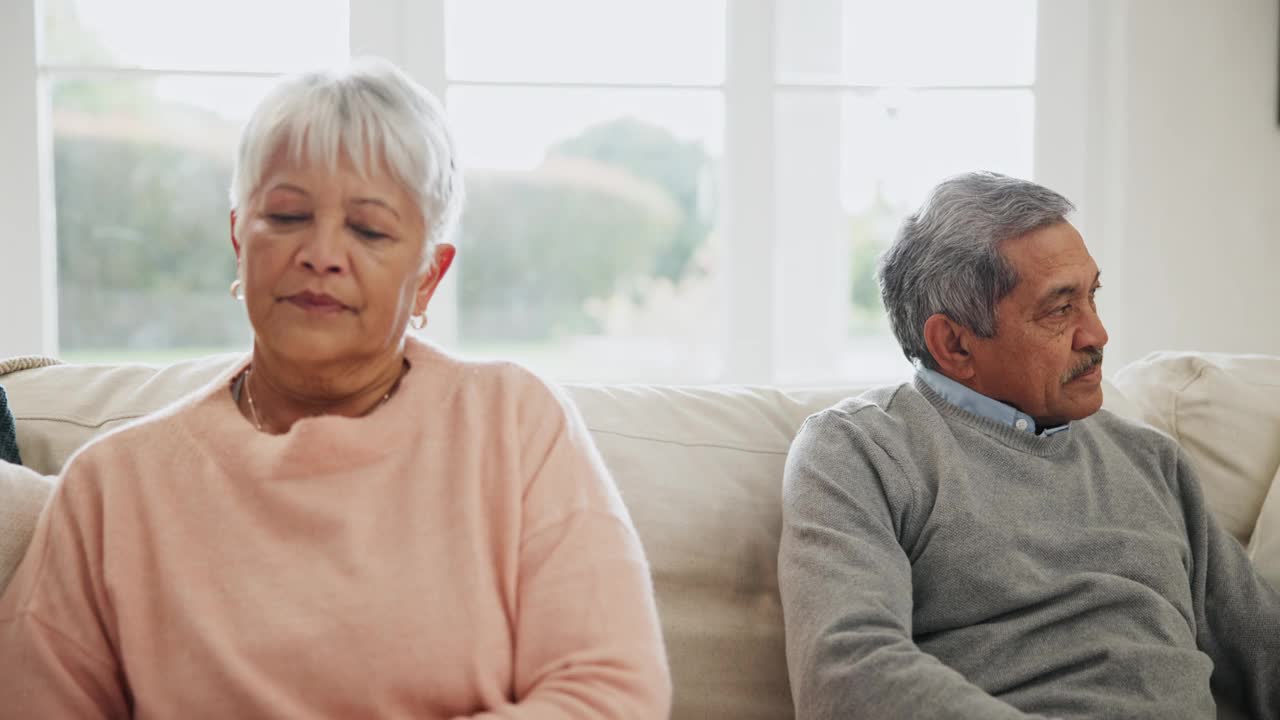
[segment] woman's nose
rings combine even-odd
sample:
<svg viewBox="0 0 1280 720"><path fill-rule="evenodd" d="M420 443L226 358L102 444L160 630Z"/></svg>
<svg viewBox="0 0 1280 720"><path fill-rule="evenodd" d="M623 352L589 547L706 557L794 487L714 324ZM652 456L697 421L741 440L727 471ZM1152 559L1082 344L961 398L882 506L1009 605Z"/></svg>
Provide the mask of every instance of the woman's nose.
<svg viewBox="0 0 1280 720"><path fill-rule="evenodd" d="M347 270L347 259L342 222L320 219L315 224L312 232L308 234L297 254L297 261L306 270L319 274L341 274Z"/></svg>

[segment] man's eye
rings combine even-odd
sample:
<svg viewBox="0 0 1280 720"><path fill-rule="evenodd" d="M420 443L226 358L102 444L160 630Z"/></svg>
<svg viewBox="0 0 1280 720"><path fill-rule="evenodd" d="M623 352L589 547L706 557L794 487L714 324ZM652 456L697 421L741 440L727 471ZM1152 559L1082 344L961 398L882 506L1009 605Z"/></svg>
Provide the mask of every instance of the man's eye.
<svg viewBox="0 0 1280 720"><path fill-rule="evenodd" d="M297 214L276 213L268 215L269 219L276 223L285 224L289 224L298 223L306 220L308 216L304 214Z"/></svg>
<svg viewBox="0 0 1280 720"><path fill-rule="evenodd" d="M1055 309L1049 314L1055 316L1065 316L1069 313L1072 308L1072 304L1068 304Z"/></svg>

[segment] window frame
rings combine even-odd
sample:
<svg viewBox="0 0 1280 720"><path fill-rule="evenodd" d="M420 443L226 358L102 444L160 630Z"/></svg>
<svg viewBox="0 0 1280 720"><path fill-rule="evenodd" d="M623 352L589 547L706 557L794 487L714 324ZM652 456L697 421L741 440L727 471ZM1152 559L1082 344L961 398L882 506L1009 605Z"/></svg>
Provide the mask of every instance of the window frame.
<svg viewBox="0 0 1280 720"><path fill-rule="evenodd" d="M777 12L782 0L726 1L726 73L721 86L724 100L724 149L718 203L724 269L720 280L722 373L717 382L779 384L780 354L796 342L813 343L815 352L825 352L834 340L823 334L832 323L813 323L796 333L797 302L787 300L784 272L795 261L786 242L787 228L778 227L776 172L775 100L778 93L805 85L779 82L775 69ZM0 97L32 99L0 106L0 156L17 159L0 176L0 216L9 218L12 238L0 243L0 307L23 309L7 313L5 332L0 335L0 355L58 354L56 232L54 227L49 77L51 70L40 65L42 0L23 0L6 6L7 21L0 24ZM1104 145L1113 132L1097 126L1090 88L1097 82L1100 61L1087 62L1090 40L1109 17L1092 3L1073 0L1038 0L1037 11L1033 176L1087 205L1102 192L1089 183L1113 169L1079 148ZM450 85L446 71L444 0L363 0L350 6L350 54L376 54L391 60L443 100ZM449 276L434 299L428 336L448 347L458 339L456 277ZM1089 235L1106 227L1109 219L1080 213L1077 224ZM804 384L852 381L856 378L807 376ZM576 87L627 88L627 84L571 83ZM229 77L275 73L196 72ZM561 86L565 84L530 82L515 86ZM823 86L835 93L848 88Z"/></svg>

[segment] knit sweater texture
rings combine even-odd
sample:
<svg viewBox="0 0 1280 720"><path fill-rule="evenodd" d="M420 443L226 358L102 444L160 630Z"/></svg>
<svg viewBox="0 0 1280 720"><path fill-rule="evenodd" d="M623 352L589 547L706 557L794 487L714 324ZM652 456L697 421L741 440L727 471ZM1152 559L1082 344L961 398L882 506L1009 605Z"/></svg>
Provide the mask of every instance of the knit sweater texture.
<svg viewBox="0 0 1280 720"><path fill-rule="evenodd" d="M1280 596L1255 573L1238 543L1221 529L1206 506L1193 470L1172 438L1103 410L1047 438L1027 433L955 408L920 381L869 392L809 418L794 443L786 464L779 572L792 688L799 720L859 716L881 720L941 718L1215 718L1215 702L1226 703L1259 719L1280 717Z"/></svg>
<svg viewBox="0 0 1280 720"><path fill-rule="evenodd" d="M669 710L671 688L647 564L627 511L577 413L558 393L516 365L464 362L413 339L405 351L412 367L391 399L364 418L324 416L300 420L283 436L258 433L233 402L229 384L243 363L186 400L92 443L72 458L0 607L0 718L634 718L663 718Z"/></svg>

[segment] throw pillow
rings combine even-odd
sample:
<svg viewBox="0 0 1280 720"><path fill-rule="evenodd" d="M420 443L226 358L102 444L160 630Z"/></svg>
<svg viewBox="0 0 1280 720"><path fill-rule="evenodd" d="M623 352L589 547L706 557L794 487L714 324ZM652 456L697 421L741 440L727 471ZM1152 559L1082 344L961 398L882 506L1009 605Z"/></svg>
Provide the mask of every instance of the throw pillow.
<svg viewBox="0 0 1280 720"><path fill-rule="evenodd" d="M54 489L54 478L44 476L22 466L0 461L0 594L4 591L27 549L32 537L39 516Z"/></svg>
<svg viewBox="0 0 1280 720"><path fill-rule="evenodd" d="M7 398L4 388L0 385L0 461L22 465L16 437L16 429L13 416L8 406Z"/></svg>

